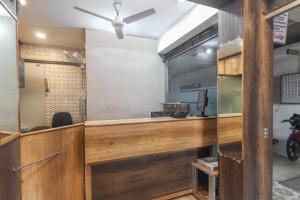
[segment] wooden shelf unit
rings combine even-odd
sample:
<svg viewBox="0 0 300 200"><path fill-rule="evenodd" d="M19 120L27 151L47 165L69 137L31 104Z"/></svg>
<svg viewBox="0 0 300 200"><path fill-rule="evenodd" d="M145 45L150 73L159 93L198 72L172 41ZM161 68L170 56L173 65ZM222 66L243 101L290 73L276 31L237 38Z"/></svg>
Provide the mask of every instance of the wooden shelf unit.
<svg viewBox="0 0 300 200"><path fill-rule="evenodd" d="M223 148L220 147L223 145L230 144L233 142L240 142L243 144L243 127L244 129L243 120L243 84L244 75L243 77L244 68L243 42L241 38L236 40L232 41L219 48L218 53L217 77L218 83L218 99L217 120L218 138L218 142L219 152L226 155ZM235 88L228 88L224 88L225 81L227 81L226 85L230 85L234 86L238 84L237 77L240 77L241 83L240 87L241 91L241 96L236 96L239 87ZM239 102L238 98L240 98L240 105L231 108L232 113L229 108L223 106L227 104L220 104L221 100L233 103ZM243 155L243 146L242 144L241 151L241 155ZM240 160L243 160L243 156L241 156ZM222 87L225 90L221 91ZM223 97L225 93L226 98ZM225 76L227 80L224 80Z"/></svg>
<svg viewBox="0 0 300 200"><path fill-rule="evenodd" d="M241 75L242 77L243 71L242 59L242 55L240 52L239 54L232 56L230 56L226 58L220 59L218 62L218 76L225 75L232 75L236 76L237 75Z"/></svg>

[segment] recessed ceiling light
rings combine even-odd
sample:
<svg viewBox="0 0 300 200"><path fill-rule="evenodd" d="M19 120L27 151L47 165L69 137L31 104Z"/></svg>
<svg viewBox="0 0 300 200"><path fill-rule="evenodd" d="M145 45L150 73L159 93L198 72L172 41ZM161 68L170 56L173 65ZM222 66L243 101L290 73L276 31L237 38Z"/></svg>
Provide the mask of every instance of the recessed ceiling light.
<svg viewBox="0 0 300 200"><path fill-rule="evenodd" d="M187 0L178 0L178 2L185 2Z"/></svg>
<svg viewBox="0 0 300 200"><path fill-rule="evenodd" d="M19 3L23 6L25 6L27 4L26 0L19 0Z"/></svg>
<svg viewBox="0 0 300 200"><path fill-rule="evenodd" d="M207 54L211 54L212 53L212 49L207 49L206 52Z"/></svg>
<svg viewBox="0 0 300 200"><path fill-rule="evenodd" d="M45 39L46 38L46 34L41 32L37 32L36 31L35 36L40 39Z"/></svg>

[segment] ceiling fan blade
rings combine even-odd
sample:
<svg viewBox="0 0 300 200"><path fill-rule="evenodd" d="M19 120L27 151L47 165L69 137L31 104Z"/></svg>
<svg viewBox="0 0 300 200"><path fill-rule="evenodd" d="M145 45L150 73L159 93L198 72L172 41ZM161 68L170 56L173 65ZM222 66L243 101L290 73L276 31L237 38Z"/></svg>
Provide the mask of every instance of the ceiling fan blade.
<svg viewBox="0 0 300 200"><path fill-rule="evenodd" d="M127 24L129 24L137 21L152 15L156 13L155 9L151 8L153 9L146 10L144 11L133 15L125 18L122 20Z"/></svg>
<svg viewBox="0 0 300 200"><path fill-rule="evenodd" d="M118 39L124 39L123 28L123 26L114 26L115 32L117 36Z"/></svg>
<svg viewBox="0 0 300 200"><path fill-rule="evenodd" d="M110 22L113 22L113 20L98 14L92 12L81 8L75 6L74 9L75 9L79 11L83 12L87 14L89 14L93 16L97 17Z"/></svg>

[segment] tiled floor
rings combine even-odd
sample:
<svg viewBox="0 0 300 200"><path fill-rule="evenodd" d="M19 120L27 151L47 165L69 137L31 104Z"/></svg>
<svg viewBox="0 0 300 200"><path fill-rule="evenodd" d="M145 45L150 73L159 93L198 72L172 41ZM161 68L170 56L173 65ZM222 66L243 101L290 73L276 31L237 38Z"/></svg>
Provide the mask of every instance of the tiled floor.
<svg viewBox="0 0 300 200"><path fill-rule="evenodd" d="M298 177L300 176L300 158L298 161L294 162L290 161L286 158L282 156L275 154L274 153L273 160L273 180L279 182L287 180Z"/></svg>

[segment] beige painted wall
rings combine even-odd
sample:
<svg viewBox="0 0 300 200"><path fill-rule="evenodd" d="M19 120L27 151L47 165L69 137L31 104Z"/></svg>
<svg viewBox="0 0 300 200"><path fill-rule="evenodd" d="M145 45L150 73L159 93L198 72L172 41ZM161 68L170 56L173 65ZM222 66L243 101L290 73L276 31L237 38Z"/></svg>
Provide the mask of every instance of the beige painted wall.
<svg viewBox="0 0 300 200"><path fill-rule="evenodd" d="M156 40L125 36L125 40L117 40L115 34L106 32L91 30L86 30L86 51L87 73L87 114L88 120L115 119L133 118L150 117L151 111L159 111L163 109L161 103L165 102L165 66L157 52L157 42Z"/></svg>

